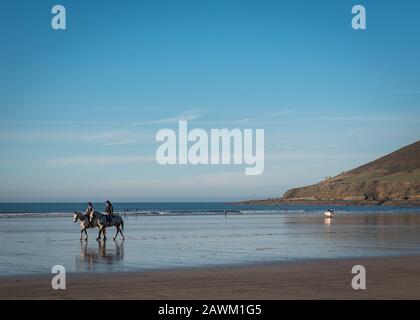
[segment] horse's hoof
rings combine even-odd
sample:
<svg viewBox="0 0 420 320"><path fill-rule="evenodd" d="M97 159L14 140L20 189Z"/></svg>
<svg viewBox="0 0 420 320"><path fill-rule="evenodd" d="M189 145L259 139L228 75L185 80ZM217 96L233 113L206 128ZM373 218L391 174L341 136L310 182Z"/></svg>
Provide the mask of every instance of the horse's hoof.
<svg viewBox="0 0 420 320"><path fill-rule="evenodd" d="M104 236L103 240L107 240L106 236L105 238Z"/></svg>
<svg viewBox="0 0 420 320"><path fill-rule="evenodd" d="M101 239L99 237L95 239L98 241Z"/></svg>
<svg viewBox="0 0 420 320"><path fill-rule="evenodd" d="M87 243L88 239L88 238L86 238L85 240Z"/></svg>
<svg viewBox="0 0 420 320"><path fill-rule="evenodd" d="M113 239L115 242L116 238L116 237L114 237Z"/></svg>

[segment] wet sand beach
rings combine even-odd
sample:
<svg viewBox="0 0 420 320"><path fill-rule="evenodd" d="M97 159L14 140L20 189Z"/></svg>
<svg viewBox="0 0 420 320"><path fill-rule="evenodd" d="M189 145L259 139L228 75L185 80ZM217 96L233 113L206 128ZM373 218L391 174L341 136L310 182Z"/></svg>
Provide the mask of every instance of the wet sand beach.
<svg viewBox="0 0 420 320"><path fill-rule="evenodd" d="M372 258L313 260L242 266L199 268L189 268L174 270L118 273L110 274L79 274L67 275L67 290L53 290L50 283L52 276L29 276L0 278L0 299L420 299L420 256L414 257ZM367 290L352 290L351 283L353 276L351 269L357 263L366 267Z"/></svg>
<svg viewBox="0 0 420 320"><path fill-rule="evenodd" d="M288 214L256 214L228 216L162 216L126 217L125 230L126 241L119 240L113 241L115 230L108 230L108 241L96 242L97 230L88 230L89 240L80 242L79 224L73 223L72 217L54 217L4 218L0 219L0 276L29 275L49 274L53 265L63 265L68 273L105 273L136 272L196 267L213 267L295 261L317 259L336 259L366 257L420 256L420 215L416 213L397 214L393 213L375 214L354 213L348 214L342 213L333 219L325 219L322 214L305 212Z"/></svg>
<svg viewBox="0 0 420 320"><path fill-rule="evenodd" d="M111 240L116 230L109 230L107 241L96 241L97 230L89 230L89 241L79 241L79 224L73 223L71 214L62 216L6 216L0 219L0 299L351 299L420 299L420 214L415 211L369 211L355 209L351 211L338 211L335 219L324 218L321 211L272 212L247 212L227 216L202 214L143 216L126 216L126 240ZM67 276L67 289L58 291L51 288L51 268L56 265L65 266ZM354 290L351 286L353 265L364 265L367 270L367 290Z"/></svg>

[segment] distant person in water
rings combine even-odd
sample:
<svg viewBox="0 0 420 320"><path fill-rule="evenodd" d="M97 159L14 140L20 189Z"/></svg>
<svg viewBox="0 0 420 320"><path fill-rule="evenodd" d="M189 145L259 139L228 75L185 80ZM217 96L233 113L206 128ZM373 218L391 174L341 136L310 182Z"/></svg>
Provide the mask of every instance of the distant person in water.
<svg viewBox="0 0 420 320"><path fill-rule="evenodd" d="M111 216L113 215L113 206L109 200L108 200L104 203L106 204L105 209L105 211L107 219L107 223L109 224L111 220Z"/></svg>

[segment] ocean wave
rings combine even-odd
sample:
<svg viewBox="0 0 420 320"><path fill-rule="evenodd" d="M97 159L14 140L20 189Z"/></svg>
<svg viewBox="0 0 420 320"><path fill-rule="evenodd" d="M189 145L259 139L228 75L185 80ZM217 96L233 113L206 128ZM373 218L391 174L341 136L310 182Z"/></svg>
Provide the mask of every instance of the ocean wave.
<svg viewBox="0 0 420 320"><path fill-rule="evenodd" d="M123 216L175 216L202 215L252 215L271 214L292 213L305 212L301 210L229 210L136 210L134 211L124 211L116 212L114 213ZM0 212L0 218L26 218L30 217L34 218L43 217L72 217L73 212Z"/></svg>
<svg viewBox="0 0 420 320"><path fill-rule="evenodd" d="M140 210L142 209L116 211L115 214L128 217L151 216L196 216L227 215L231 216L248 215L303 215L322 215L324 211L318 207L309 209L307 208L303 209L291 208L287 209L283 208L269 209L258 209L240 210L232 209L228 210L216 209L215 210L201 209L152 210ZM5 211L0 213L0 218L31 218L54 217L72 217L73 211L39 212L19 212ZM337 216L341 216L359 214L384 214L411 213L420 212L419 208L413 209L414 208L406 209L400 208L396 209L390 208L386 208L386 210L366 210L366 208L347 210L340 209L335 210Z"/></svg>
<svg viewBox="0 0 420 320"><path fill-rule="evenodd" d="M0 218L15 218L36 217L70 217L74 214L73 213L65 212L50 212L46 213L38 212L0 212Z"/></svg>

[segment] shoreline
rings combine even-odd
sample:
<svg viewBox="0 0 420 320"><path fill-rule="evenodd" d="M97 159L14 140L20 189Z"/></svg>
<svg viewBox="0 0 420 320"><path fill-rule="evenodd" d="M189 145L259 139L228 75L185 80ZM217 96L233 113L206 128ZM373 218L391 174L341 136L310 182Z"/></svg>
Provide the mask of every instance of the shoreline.
<svg viewBox="0 0 420 320"><path fill-rule="evenodd" d="M402 257L382 257L308 260L242 265L207 267L194 267L137 272L105 273L77 273L67 274L67 290L52 290L50 283L53 275L29 275L0 277L0 299L147 299L151 300L162 299L207 299L211 300L222 299L420 299L420 256L406 256ZM366 266L367 290L352 290L351 281L354 276L351 272L352 267L359 264Z"/></svg>
<svg viewBox="0 0 420 320"><path fill-rule="evenodd" d="M240 201L238 202L232 202L232 204L239 205L270 205L274 206L283 205L292 205L327 206L393 206L400 207L413 208L420 207L420 201L406 200L391 200L383 201L365 200L361 201L355 200L313 200L291 199L282 199L278 198L270 199Z"/></svg>

